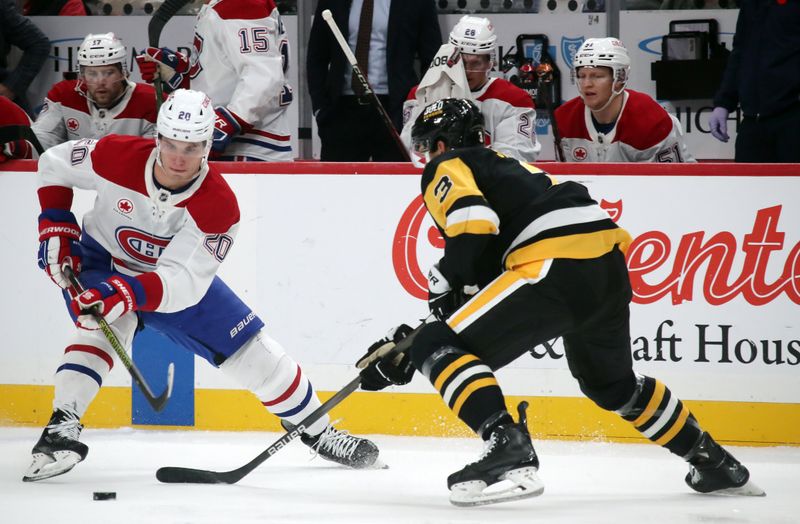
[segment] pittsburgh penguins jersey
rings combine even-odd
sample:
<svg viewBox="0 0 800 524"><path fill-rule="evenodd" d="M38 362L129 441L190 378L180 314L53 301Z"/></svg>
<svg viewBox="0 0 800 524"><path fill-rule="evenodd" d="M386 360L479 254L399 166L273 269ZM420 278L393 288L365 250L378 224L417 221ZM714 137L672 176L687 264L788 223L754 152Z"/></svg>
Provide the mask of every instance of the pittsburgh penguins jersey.
<svg viewBox="0 0 800 524"><path fill-rule="evenodd" d="M579 97L572 99L555 110L556 123L561 134L561 146L566 162L695 162L684 140L684 135L680 122L649 96L632 90L625 90L622 108L615 125L608 133L597 132L590 111Z"/></svg>
<svg viewBox="0 0 800 524"><path fill-rule="evenodd" d="M294 98L287 76L289 61L289 41L278 10L273 0L213 0L201 8L196 19L191 68L189 75L192 88L205 92L216 106L225 106L242 127L242 133L234 137L224 152L224 156L246 156L269 161L293 161L288 108Z"/></svg>
<svg viewBox="0 0 800 524"><path fill-rule="evenodd" d="M153 171L156 158L155 140L112 135L99 140L86 139L66 142L45 152L39 160L38 177L40 186L38 194L42 209L70 210L74 187L97 192L93 207L83 218L82 242L85 251L107 263L107 267L129 276L141 311L176 312L196 304L205 294L232 244L238 228L239 212L235 195L215 168L204 167L189 187L175 193L155 184Z"/></svg>
<svg viewBox="0 0 800 524"><path fill-rule="evenodd" d="M505 270L514 270L526 265L557 258L581 259L596 258L610 251L617 245L625 252L631 241L630 233L618 227L591 196L585 186L571 181L559 183L539 169L484 147L473 147L448 151L433 159L424 169L421 181L421 189L426 207L445 239L444 255L439 264L440 271L453 286L474 285L481 287Z"/></svg>
<svg viewBox="0 0 800 524"><path fill-rule="evenodd" d="M100 108L88 100L78 85L78 80L65 80L55 84L47 94L43 107L32 128L45 150L63 142L85 138L98 139L109 134L120 134L144 137L154 137L156 132L156 123L155 90L151 85L134 83L126 79L127 87L122 97L110 108Z"/></svg>
<svg viewBox="0 0 800 524"><path fill-rule="evenodd" d="M538 141L535 130L536 125L536 113L532 99L527 92L507 81L499 78L491 78L481 89L472 92L473 100L484 115L487 146L507 156L530 162L536 160L541 150L541 145ZM416 118L422 110L416 99L417 85L409 93L403 107L403 118L404 123L401 136L413 159L415 155L411 146L411 131Z"/></svg>

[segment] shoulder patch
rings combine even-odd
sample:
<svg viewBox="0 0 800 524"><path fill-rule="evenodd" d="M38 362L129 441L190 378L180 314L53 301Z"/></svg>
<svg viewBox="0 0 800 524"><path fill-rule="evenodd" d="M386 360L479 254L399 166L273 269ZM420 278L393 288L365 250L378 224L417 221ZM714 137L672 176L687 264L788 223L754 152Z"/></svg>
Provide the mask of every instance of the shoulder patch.
<svg viewBox="0 0 800 524"><path fill-rule="evenodd" d="M556 123L560 133L563 138L574 138L591 140L585 122L585 106L580 96L578 96L561 105L554 111Z"/></svg>
<svg viewBox="0 0 800 524"><path fill-rule="evenodd" d="M525 107L534 108L533 100L527 92L508 81L497 77L491 84L483 95L478 98L479 101L484 101L488 99L495 99L504 101L515 107Z"/></svg>
<svg viewBox="0 0 800 524"><path fill-rule="evenodd" d="M407 100L415 100L418 87L418 85L414 85L410 90L406 99Z"/></svg>
<svg viewBox="0 0 800 524"><path fill-rule="evenodd" d="M48 93L47 97L50 101L60 103L63 107L68 107L74 110L89 114L88 104L87 99L76 91L77 80L64 80L55 84Z"/></svg>
<svg viewBox="0 0 800 524"><path fill-rule="evenodd" d="M213 167L209 172L198 191L192 195L186 205L188 211L202 232L209 234L220 234L228 232L232 226L239 222L240 214L237 201L235 195L225 180Z"/></svg>
<svg viewBox="0 0 800 524"><path fill-rule="evenodd" d="M668 113L654 100L648 95L627 89L629 96L628 101L618 124L614 141L621 141L639 150L649 149L663 141L671 132L673 125Z"/></svg>
<svg viewBox="0 0 800 524"><path fill-rule="evenodd" d="M147 191L144 176L147 161L152 151L155 147L155 141L151 138L145 138L111 134L99 140L91 154L94 171L103 178L113 183L139 193L147 195Z"/></svg>
<svg viewBox="0 0 800 524"><path fill-rule="evenodd" d="M275 8L274 0L222 0L213 6L213 10L217 13L220 18L224 20L256 20L269 17Z"/></svg>
<svg viewBox="0 0 800 524"><path fill-rule="evenodd" d="M120 119L126 118L137 119L143 119L151 123L155 123L157 119L157 114L155 102L155 89L150 85L137 83L134 88L131 97L123 111L115 118Z"/></svg>

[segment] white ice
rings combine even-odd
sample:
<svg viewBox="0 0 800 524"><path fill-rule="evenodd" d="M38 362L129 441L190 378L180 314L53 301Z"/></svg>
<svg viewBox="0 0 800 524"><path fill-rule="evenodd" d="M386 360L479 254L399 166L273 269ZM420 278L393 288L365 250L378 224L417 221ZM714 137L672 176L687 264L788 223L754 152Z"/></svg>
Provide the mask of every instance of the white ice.
<svg viewBox="0 0 800 524"><path fill-rule="evenodd" d="M33 428L0 428L0 522L5 524L244 523L490 523L600 524L604 523L669 524L787 524L800 522L800 448L729 448L751 470L751 478L767 492L766 498L696 495L682 482L688 468L682 461L654 445L536 441L545 493L539 498L475 508L457 508L449 503L445 477L480 455L478 440L410 437L373 436L390 468L385 470L352 471L317 458L310 460L309 450L299 442L293 442L235 485L164 485L155 480L155 470L162 465L176 465L223 471L237 468L255 457L277 438L278 434L181 431L117 430L85 430L81 439L91 447L87 459L65 475L34 483L22 483L21 478L30 461L30 450L42 430ZM94 491L115 491L115 501L92 501Z"/></svg>

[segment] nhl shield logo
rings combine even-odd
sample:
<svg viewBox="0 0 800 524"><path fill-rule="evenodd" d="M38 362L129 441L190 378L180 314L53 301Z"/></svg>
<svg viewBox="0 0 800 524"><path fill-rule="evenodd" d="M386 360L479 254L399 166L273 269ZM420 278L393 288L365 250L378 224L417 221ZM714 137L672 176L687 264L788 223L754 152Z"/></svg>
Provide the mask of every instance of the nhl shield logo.
<svg viewBox="0 0 800 524"><path fill-rule="evenodd" d="M569 69L573 69L573 63L574 57L580 47L586 39L582 36L577 38L562 37L561 42L561 50L562 56Z"/></svg>

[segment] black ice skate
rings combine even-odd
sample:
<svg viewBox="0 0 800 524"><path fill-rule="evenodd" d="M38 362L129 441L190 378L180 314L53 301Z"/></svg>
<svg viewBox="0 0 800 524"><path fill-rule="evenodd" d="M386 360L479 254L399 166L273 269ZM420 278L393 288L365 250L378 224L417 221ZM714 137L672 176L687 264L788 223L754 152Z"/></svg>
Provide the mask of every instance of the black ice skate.
<svg viewBox="0 0 800 524"><path fill-rule="evenodd" d="M689 461L690 469L684 480L693 489L701 493L709 493L730 495L765 496L765 492L759 487L749 480L749 471L729 453L712 439L708 433L703 433Z"/></svg>
<svg viewBox="0 0 800 524"><path fill-rule="evenodd" d="M372 441L354 436L346 431L341 431L329 424L321 434L313 436L304 433L300 435L301 441L317 454L323 458L354 469L379 469L387 467L378 459L379 449ZM282 427L287 431L291 431L295 427L287 421L281 420Z"/></svg>
<svg viewBox="0 0 800 524"><path fill-rule="evenodd" d="M37 481L66 473L87 456L89 447L78 441L81 431L83 427L75 413L67 410L56 409L53 413L39 440L32 450L33 461L22 481L27 482Z"/></svg>
<svg viewBox="0 0 800 524"><path fill-rule="evenodd" d="M528 432L525 412L528 402L521 402L518 407L519 423L499 426L493 431L479 460L448 476L448 486L451 491L450 502L457 506L473 506L489 504L538 496L543 493L544 487L537 474L539 463ZM513 485L504 488L500 484L496 490L489 487L507 480Z"/></svg>

